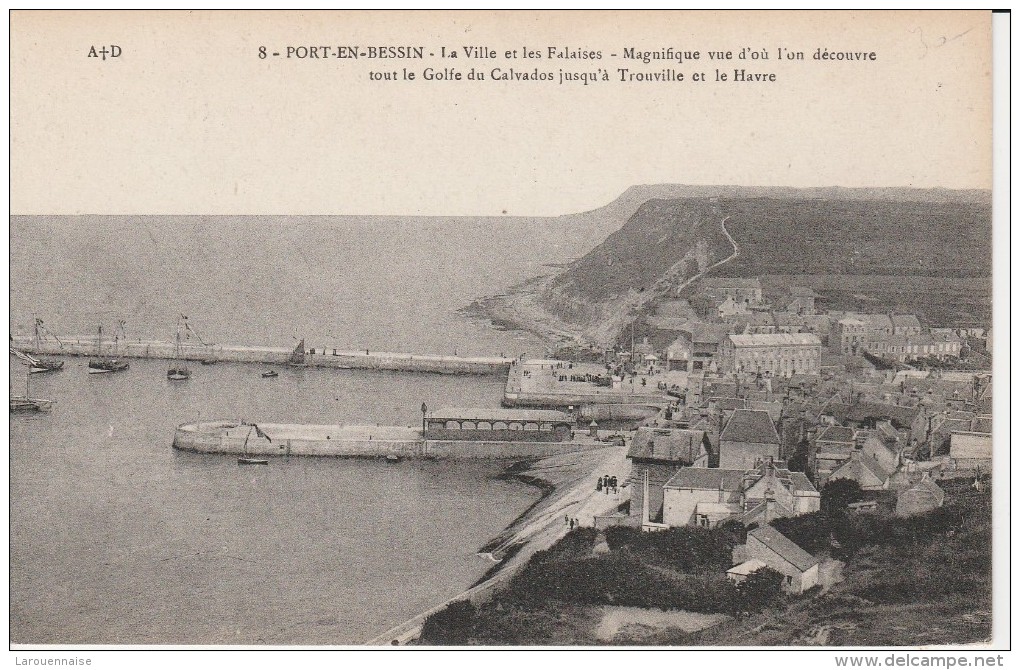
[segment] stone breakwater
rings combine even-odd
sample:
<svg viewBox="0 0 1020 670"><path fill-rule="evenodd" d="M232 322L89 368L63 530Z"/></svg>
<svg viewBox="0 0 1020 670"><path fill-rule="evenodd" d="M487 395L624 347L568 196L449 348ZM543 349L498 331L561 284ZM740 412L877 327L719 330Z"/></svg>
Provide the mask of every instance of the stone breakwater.
<svg viewBox="0 0 1020 670"><path fill-rule="evenodd" d="M315 347L305 350L304 365L312 367L449 374L482 375L502 375L507 373L513 359L502 357L474 357L414 354L365 350L351 351L328 347ZM181 344L180 359L191 361L213 360L228 362L286 365L294 348L235 345L205 345ZM36 344L33 338L13 335L11 345L30 354L49 355L89 356L96 355L95 338L60 337L60 341L44 340ZM170 342L143 340L120 340L116 347L116 356L127 358L171 359L175 357L175 345ZM102 355L113 355L114 349L112 342L105 342Z"/></svg>
<svg viewBox="0 0 1020 670"><path fill-rule="evenodd" d="M211 421L182 424L176 429L172 446L178 450L202 453L259 456L299 456L414 459L418 458L499 459L530 459L606 448L606 444L581 434L567 442L490 441L460 440L424 440L420 429L394 426L323 425L258 423L257 425L240 421Z"/></svg>

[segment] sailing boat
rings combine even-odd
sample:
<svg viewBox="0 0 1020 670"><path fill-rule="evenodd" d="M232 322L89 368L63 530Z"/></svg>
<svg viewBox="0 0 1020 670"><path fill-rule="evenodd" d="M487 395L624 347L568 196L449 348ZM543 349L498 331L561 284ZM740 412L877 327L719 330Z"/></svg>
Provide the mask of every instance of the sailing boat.
<svg viewBox="0 0 1020 670"><path fill-rule="evenodd" d="M294 367L306 366L305 353L305 341L303 337L290 355L287 362L288 365Z"/></svg>
<svg viewBox="0 0 1020 670"><path fill-rule="evenodd" d="M267 439L271 443L272 439L254 424L250 424L250 428L247 435L242 449L244 453L237 460L239 465L268 465L268 459L255 457L249 454L247 448L248 442L253 431L260 437Z"/></svg>
<svg viewBox="0 0 1020 670"><path fill-rule="evenodd" d="M30 356L33 360L29 363L30 367L29 372L33 374L57 371L63 368L65 361L49 358L45 358L37 356ZM41 331L49 332L45 327L41 319L35 318L34 333L35 337L34 341L35 351L38 352L42 350L42 336ZM63 343L53 334L53 336L63 350Z"/></svg>
<svg viewBox="0 0 1020 670"><path fill-rule="evenodd" d="M97 374L121 371L128 369L129 365L126 361L123 361L116 357L117 338L115 336L114 356L102 356L102 327L100 324L98 331L95 356L91 357L88 362L88 374ZM123 328L123 321L120 326Z"/></svg>
<svg viewBox="0 0 1020 670"><path fill-rule="evenodd" d="M32 398L29 389L30 372L26 377L26 389L24 395L14 394L12 385L9 401L10 407L10 412L17 413L47 411L51 409L53 402L52 400L39 398Z"/></svg>
<svg viewBox="0 0 1020 670"><path fill-rule="evenodd" d="M191 335L194 335L198 342L209 349L209 355L200 359L200 365L213 365L217 363L218 359L214 350L215 344L205 342L201 336L190 324L187 316L182 314L181 317L183 324L186 339L190 339Z"/></svg>
<svg viewBox="0 0 1020 670"><path fill-rule="evenodd" d="M188 367L181 360L180 352L181 344L180 320L179 318L175 339L174 357L168 369L167 374L168 380L186 380L190 378L191 373ZM182 315L181 319L185 319L185 325L187 318Z"/></svg>

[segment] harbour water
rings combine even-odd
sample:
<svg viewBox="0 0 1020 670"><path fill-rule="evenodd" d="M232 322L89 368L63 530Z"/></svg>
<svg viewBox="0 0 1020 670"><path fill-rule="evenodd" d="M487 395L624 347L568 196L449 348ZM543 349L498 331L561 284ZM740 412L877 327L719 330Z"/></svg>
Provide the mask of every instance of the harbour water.
<svg viewBox="0 0 1020 670"><path fill-rule="evenodd" d="M356 644L461 591L492 566L474 552L539 498L537 489L497 478L500 463L367 461L342 459L273 459L268 466L240 467L234 458L176 452L170 446L175 425L208 417L284 422L418 425L421 405L498 406L503 388L499 377L460 377L319 369L281 369L278 379L261 379L257 365L192 366L193 378L180 383L165 380L166 362L138 360L123 374L87 375L84 360L68 358L63 372L33 376L31 393L58 401L50 414L11 416L11 640L16 643L123 644ZM56 332L88 332L91 324L126 319L129 336L166 338L180 310L211 340L285 345L292 337L327 338L334 344L428 353L490 354L535 351L536 341L463 318L456 309L575 252L536 232L546 243L524 248L517 263L505 260L511 239L526 234L525 224L492 232L454 220L421 222L406 229L314 218L299 221L240 219L233 225L201 217L133 219L129 217L16 218L12 223L12 328L23 331L36 313ZM24 384L23 366L15 364L13 386Z"/></svg>

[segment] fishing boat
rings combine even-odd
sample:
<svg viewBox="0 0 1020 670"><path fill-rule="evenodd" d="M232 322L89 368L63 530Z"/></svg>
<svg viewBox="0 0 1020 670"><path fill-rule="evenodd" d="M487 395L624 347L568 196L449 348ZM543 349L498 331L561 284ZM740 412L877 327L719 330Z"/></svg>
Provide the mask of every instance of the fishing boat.
<svg viewBox="0 0 1020 670"><path fill-rule="evenodd" d="M184 363L181 358L181 320L179 318L175 338L175 343L174 356L167 372L167 376L168 380L177 381L190 379L191 373L189 369ZM186 318L182 314L182 318L186 322Z"/></svg>
<svg viewBox="0 0 1020 670"><path fill-rule="evenodd" d="M261 373L261 378L274 378L278 377L278 373L273 370L268 370Z"/></svg>
<svg viewBox="0 0 1020 670"><path fill-rule="evenodd" d="M58 371L62 369L64 365L64 361L51 358L45 358L35 354L30 356L31 360L29 370L30 374L35 374ZM54 335L46 329L42 320L35 317L34 332L34 347L36 352L41 351L43 343L43 330L55 339L62 350L64 344Z"/></svg>
<svg viewBox="0 0 1020 670"><path fill-rule="evenodd" d="M33 398L23 395L10 395L10 413L24 413L46 411L50 411L53 401L48 399Z"/></svg>
<svg viewBox="0 0 1020 670"><path fill-rule="evenodd" d="M88 360L88 374L98 374L116 372L129 369L129 364L125 361L120 360L117 356L117 345L119 338L115 334L113 356L102 356L102 337L103 337L102 326L99 325L96 344L96 354ZM119 324L123 331L123 321Z"/></svg>
<svg viewBox="0 0 1020 670"><path fill-rule="evenodd" d="M185 332L185 338L189 340L193 334L200 344L208 348L209 354L200 360L200 365L213 365L217 363L218 359L214 351L214 344L206 342L201 336L190 324L187 316L182 314L180 323L183 323L183 327Z"/></svg>
<svg viewBox="0 0 1020 670"><path fill-rule="evenodd" d="M288 357L287 365L294 367L302 367L306 366L305 340L302 338L301 340Z"/></svg>
<svg viewBox="0 0 1020 670"><path fill-rule="evenodd" d="M26 413L46 411L50 410L54 401L48 399L36 398L31 397L29 386L30 382L30 372L26 377L25 394L14 394L12 384L9 398L10 410L11 413Z"/></svg>
<svg viewBox="0 0 1020 670"><path fill-rule="evenodd" d="M237 461L239 465L268 465L268 459L251 455L248 451L248 443L253 431L260 437L272 442L271 438L257 427L255 424L251 424L242 449L242 456L238 457Z"/></svg>

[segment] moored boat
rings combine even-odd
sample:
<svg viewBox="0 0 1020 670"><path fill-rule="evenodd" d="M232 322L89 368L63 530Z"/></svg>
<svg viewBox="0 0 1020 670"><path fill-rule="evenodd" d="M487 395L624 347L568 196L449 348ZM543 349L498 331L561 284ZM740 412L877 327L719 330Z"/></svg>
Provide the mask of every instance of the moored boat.
<svg viewBox="0 0 1020 670"><path fill-rule="evenodd" d="M29 373L35 374L58 371L62 369L65 361L33 355L33 360L30 364ZM37 352L42 350L42 335L43 331L51 335L57 342L61 349L63 349L63 343L54 335L46 329L42 320L35 317L34 332L35 340L34 345Z"/></svg>
<svg viewBox="0 0 1020 670"><path fill-rule="evenodd" d="M115 335L114 342L114 351L112 356L104 356L102 353L102 326L100 325L98 329L96 348L96 354L88 360L88 374L99 374L123 371L129 369L129 364L116 356L119 337ZM124 322L122 321L119 324L122 331Z"/></svg>
<svg viewBox="0 0 1020 670"><path fill-rule="evenodd" d="M294 367L302 367L306 366L305 340L302 338L288 358L287 365Z"/></svg>
<svg viewBox="0 0 1020 670"><path fill-rule="evenodd" d="M272 442L271 438L254 424L250 424L249 430L242 448L242 455L237 459L238 465L268 465L268 459L263 457L258 457L253 455L248 452L248 443L253 431L260 437Z"/></svg>
<svg viewBox="0 0 1020 670"><path fill-rule="evenodd" d="M127 370L130 366L127 362L116 358L106 357L95 357L89 359L88 366L88 374L98 374L116 372Z"/></svg>
<svg viewBox="0 0 1020 670"><path fill-rule="evenodd" d="M64 367L64 361L51 359L45 359L39 358L30 368L30 373L35 374L59 371Z"/></svg>
<svg viewBox="0 0 1020 670"><path fill-rule="evenodd" d="M10 412L15 413L48 411L51 407L54 401L47 399L31 397L30 384L31 373L25 376L25 394L15 394L13 388L13 384L11 385L9 397ZM13 370L11 376L13 379Z"/></svg>
<svg viewBox="0 0 1020 670"><path fill-rule="evenodd" d="M48 399L34 398L22 395L10 395L10 413L50 411L53 401Z"/></svg>
<svg viewBox="0 0 1020 670"><path fill-rule="evenodd" d="M278 377L278 373L274 370L268 370L261 373L261 378L274 378Z"/></svg>
<svg viewBox="0 0 1020 670"><path fill-rule="evenodd" d="M167 380L178 381L190 379L191 374L190 370L186 364L181 359L181 322L182 318L187 328L186 316L182 315L178 322L175 338L174 356L167 372Z"/></svg>

